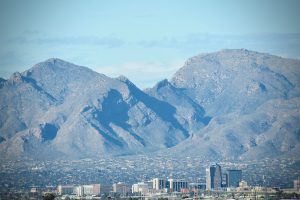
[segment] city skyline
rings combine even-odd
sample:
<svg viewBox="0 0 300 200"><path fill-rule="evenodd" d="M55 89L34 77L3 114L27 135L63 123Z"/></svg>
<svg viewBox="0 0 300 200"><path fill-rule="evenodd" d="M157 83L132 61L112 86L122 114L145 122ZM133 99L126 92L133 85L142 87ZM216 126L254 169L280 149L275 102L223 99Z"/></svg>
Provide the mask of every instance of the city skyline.
<svg viewBox="0 0 300 200"><path fill-rule="evenodd" d="M192 197L194 199L198 199L198 195L205 197L209 197L220 196L225 197L225 195L234 197L236 195L243 199L247 196L256 196L258 193L261 196L274 198L284 194L294 198L298 197L300 191L299 186L300 180L293 180L293 187L286 189L279 193L280 189L281 188L256 185L249 185L241 176L242 170L226 168L225 173L222 174L220 165L216 163L206 168L206 185L200 182L192 183L184 179L177 179L162 177L156 177L149 180L145 180L141 182L129 184L126 182L117 182L110 185L99 183L80 185L81 184L69 185L59 185L56 187L58 198L62 198L70 196L71 198L82 197L86 197L95 198L99 197L112 198L126 198L130 197L135 198L139 198L146 197L150 199L155 199L161 197L172 196L173 198ZM32 193L37 193L43 188L31 188ZM229 175L225 178L226 182L226 185L220 184L224 181L222 177L223 174Z"/></svg>
<svg viewBox="0 0 300 200"><path fill-rule="evenodd" d="M300 0L294 0L154 0L150 1L128 0L123 1L107 0L74 1L70 0L1 0L0 8L0 199L18 200L23 199L45 200L90 199L172 200L189 199L300 199Z"/></svg>

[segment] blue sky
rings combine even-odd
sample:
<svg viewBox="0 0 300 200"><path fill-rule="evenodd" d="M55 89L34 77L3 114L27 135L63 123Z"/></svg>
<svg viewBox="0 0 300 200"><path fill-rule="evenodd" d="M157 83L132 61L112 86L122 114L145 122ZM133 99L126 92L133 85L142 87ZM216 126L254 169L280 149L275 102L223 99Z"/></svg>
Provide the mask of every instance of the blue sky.
<svg viewBox="0 0 300 200"><path fill-rule="evenodd" d="M17 1L13 0L0 0L0 76L6 78L16 71L24 71L36 63L52 57L57 57L80 65L87 66L98 72L114 77L125 75L141 88L150 87L163 78L170 78L183 64L186 59L199 53L216 51L227 48L246 48L252 50L271 53L285 57L300 58L300 1L296 0L197 0L183 0L179 1L155 0L144 1L138 0L75 1L59 0L44 1L38 0Z"/></svg>

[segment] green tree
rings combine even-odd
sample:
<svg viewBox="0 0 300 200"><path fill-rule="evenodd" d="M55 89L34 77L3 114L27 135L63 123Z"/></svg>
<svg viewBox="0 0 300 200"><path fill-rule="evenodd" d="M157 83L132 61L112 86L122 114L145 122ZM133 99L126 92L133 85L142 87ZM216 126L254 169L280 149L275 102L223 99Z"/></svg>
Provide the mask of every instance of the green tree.
<svg viewBox="0 0 300 200"><path fill-rule="evenodd" d="M43 200L54 200L55 199L55 195L52 193L47 193L43 196Z"/></svg>

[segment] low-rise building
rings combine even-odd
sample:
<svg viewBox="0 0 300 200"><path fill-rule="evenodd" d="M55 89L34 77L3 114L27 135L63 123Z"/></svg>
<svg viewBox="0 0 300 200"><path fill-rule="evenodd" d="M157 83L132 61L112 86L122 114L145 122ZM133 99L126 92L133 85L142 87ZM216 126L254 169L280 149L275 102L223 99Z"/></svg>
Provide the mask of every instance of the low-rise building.
<svg viewBox="0 0 300 200"><path fill-rule="evenodd" d="M57 189L58 194L61 195L71 195L76 193L75 188L73 185L66 185L62 186L64 185L59 185Z"/></svg>
<svg viewBox="0 0 300 200"><path fill-rule="evenodd" d="M169 183L170 191L173 192L181 192L182 189L187 189L188 187L188 182L184 180L169 179L168 181Z"/></svg>
<svg viewBox="0 0 300 200"><path fill-rule="evenodd" d="M113 192L116 193L124 195L126 195L126 194L131 192L131 188L130 185L126 184L122 182L117 182L119 183L114 183L112 186Z"/></svg>
<svg viewBox="0 0 300 200"><path fill-rule="evenodd" d="M100 194L109 194L112 190L112 186L110 185L100 184Z"/></svg>
<svg viewBox="0 0 300 200"><path fill-rule="evenodd" d="M147 183L141 182L139 183L133 184L132 187L132 193L141 193L139 194L144 195L148 193L149 189L149 185Z"/></svg>

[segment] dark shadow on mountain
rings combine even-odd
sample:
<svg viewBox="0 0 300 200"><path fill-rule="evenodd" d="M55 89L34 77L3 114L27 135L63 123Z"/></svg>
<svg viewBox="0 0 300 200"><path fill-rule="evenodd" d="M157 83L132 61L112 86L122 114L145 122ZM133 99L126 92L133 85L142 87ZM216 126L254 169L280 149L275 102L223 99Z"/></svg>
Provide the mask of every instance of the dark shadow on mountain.
<svg viewBox="0 0 300 200"><path fill-rule="evenodd" d="M57 102L58 100L50 94L44 90L44 89L37 85L37 84L36 80L32 79L33 78L25 77L24 76L22 77L24 81L28 83L38 91L45 95L53 102Z"/></svg>
<svg viewBox="0 0 300 200"><path fill-rule="evenodd" d="M111 128L108 124L108 121L106 120L105 119L103 123L101 120L101 110L94 107L88 106L82 110L80 114L84 117L88 124L89 124L106 140L105 143L107 141L120 147L123 147L124 145L122 142L117 139L116 140L117 135Z"/></svg>
<svg viewBox="0 0 300 200"><path fill-rule="evenodd" d="M127 122L129 119L128 112L130 107L123 99L121 94L117 90L113 89L110 90L105 98L101 104L102 109L98 109L93 107L87 107L83 109L82 114L86 116L86 115L90 115L96 122L89 120L89 123L105 138L109 141L121 147L124 147L123 139L119 137L115 131L110 127L110 122L120 127L126 131L131 135L144 146L146 145L145 141L131 130L131 126ZM91 110L91 113L88 112Z"/></svg>
<svg viewBox="0 0 300 200"><path fill-rule="evenodd" d="M54 124L48 123L46 123L41 125L40 124L41 128L43 141L53 140L56 136L59 129Z"/></svg>
<svg viewBox="0 0 300 200"><path fill-rule="evenodd" d="M207 116L206 116L202 118L201 119L200 121L206 125L208 125L212 118L213 117Z"/></svg>
<svg viewBox="0 0 300 200"><path fill-rule="evenodd" d="M193 116L193 118L196 122L200 122L206 125L208 124L211 118L210 116L205 116L205 112L204 108L187 95L186 96L185 91L187 89L179 88L175 87L173 84L166 79L160 81L152 88L146 89L145 92L150 95L148 96L156 97L156 95L161 96L165 95L165 91L167 91L167 98L163 101L168 103L172 106L176 106L176 102L170 101L168 99L168 93L170 93L171 97L176 95L177 99L178 100L182 98L184 100L182 101L187 101L193 108L196 112Z"/></svg>
<svg viewBox="0 0 300 200"><path fill-rule="evenodd" d="M127 80L128 81L123 81L125 82L132 93L139 101L141 101L148 107L153 111L163 120L170 123L171 124L177 129L181 130L186 138L190 136L189 135L188 131L184 129L176 119L174 116L176 112L176 108L167 102L161 101L153 97L152 97L138 89L134 84Z"/></svg>
<svg viewBox="0 0 300 200"><path fill-rule="evenodd" d="M131 126L126 122L130 119L129 118L128 114L130 107L123 99L121 94L116 90L115 89L111 89L108 93L107 97L104 100L102 104L102 111L98 113L98 119L101 123L105 125L105 129L106 127L110 132L114 132L108 124L112 122L120 127L121 127L128 132L138 141L144 146L146 145L145 141L139 136L131 131Z"/></svg>
<svg viewBox="0 0 300 200"><path fill-rule="evenodd" d="M6 141L5 138L4 138L0 136L0 144L5 141Z"/></svg>
<svg viewBox="0 0 300 200"><path fill-rule="evenodd" d="M120 147L123 147L124 146L123 143L111 136L106 133L102 130L94 123L90 121L88 122L90 123L92 127L96 129L100 135L101 135L108 141L109 141L114 144ZM115 134L111 128L106 126L104 127L107 128L109 132L113 133Z"/></svg>

